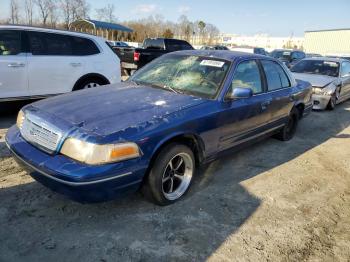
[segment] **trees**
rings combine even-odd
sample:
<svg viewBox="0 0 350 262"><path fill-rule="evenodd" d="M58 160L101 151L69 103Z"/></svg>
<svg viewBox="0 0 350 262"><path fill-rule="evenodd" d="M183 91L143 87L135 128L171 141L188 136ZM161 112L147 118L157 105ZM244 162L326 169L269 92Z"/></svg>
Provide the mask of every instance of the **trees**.
<svg viewBox="0 0 350 262"><path fill-rule="evenodd" d="M166 38L173 38L174 37L174 33L168 28L163 32L163 37Z"/></svg>
<svg viewBox="0 0 350 262"><path fill-rule="evenodd" d="M50 11L51 0L35 0L35 3L39 11L39 13L41 17L41 21L43 26L46 26L47 19L49 15Z"/></svg>
<svg viewBox="0 0 350 262"><path fill-rule="evenodd" d="M162 15L156 14L145 18L134 20L129 20L122 23L133 29L134 33L122 33L114 34L111 38L121 38L134 41L141 42L146 38L153 37L160 37L184 39L195 44L210 44L214 42L220 31L215 26L202 20L194 21L190 21L186 15L181 15L176 22L166 20ZM3 23L9 22L13 24L24 23L30 25L37 24L46 27L69 29L69 24L76 19L85 18L89 19L90 7L87 2L89 0L10 0L10 15ZM117 21L114 4L109 4L102 8L95 9L94 15L95 19L114 23ZM20 14L23 14L23 20L21 20Z"/></svg>
<svg viewBox="0 0 350 262"><path fill-rule="evenodd" d="M64 27L68 29L71 22L79 18L87 18L88 16L89 10L90 8L86 1L87 0L60 0L59 5L61 8L63 17Z"/></svg>
<svg viewBox="0 0 350 262"><path fill-rule="evenodd" d="M19 12L19 5L17 0L11 0L10 3L10 22L13 24L18 24L19 22L20 17Z"/></svg>
<svg viewBox="0 0 350 262"><path fill-rule="evenodd" d="M25 14L26 22L28 25L32 25L33 23L33 12L34 4L33 0L25 0L24 4L24 8Z"/></svg>
<svg viewBox="0 0 350 262"><path fill-rule="evenodd" d="M97 18L97 20L100 20L110 22L114 22L117 20L115 14L114 15L115 9L115 8L114 4L108 4L108 5L102 8L96 9L95 10Z"/></svg>

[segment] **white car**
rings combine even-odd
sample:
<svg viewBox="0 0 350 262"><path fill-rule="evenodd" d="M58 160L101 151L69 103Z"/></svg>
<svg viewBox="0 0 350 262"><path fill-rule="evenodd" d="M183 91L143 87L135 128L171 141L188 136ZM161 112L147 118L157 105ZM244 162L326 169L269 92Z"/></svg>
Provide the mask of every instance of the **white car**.
<svg viewBox="0 0 350 262"><path fill-rule="evenodd" d="M22 26L6 26L0 26L0 101L6 101L35 98L43 98L49 96L102 85L120 82L121 78L120 61L118 57L105 41L102 38L87 34L64 31Z"/></svg>

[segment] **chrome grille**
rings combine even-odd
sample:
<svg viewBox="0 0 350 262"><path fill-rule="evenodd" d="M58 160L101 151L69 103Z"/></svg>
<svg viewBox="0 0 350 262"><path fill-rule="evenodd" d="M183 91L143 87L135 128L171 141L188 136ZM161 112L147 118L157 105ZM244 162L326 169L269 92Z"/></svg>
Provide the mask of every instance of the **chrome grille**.
<svg viewBox="0 0 350 262"><path fill-rule="evenodd" d="M62 137L61 132L54 127L47 123L46 123L41 119L37 117L32 115L26 114L25 119L21 128L21 133L24 139L29 142L50 153L56 151L60 141Z"/></svg>

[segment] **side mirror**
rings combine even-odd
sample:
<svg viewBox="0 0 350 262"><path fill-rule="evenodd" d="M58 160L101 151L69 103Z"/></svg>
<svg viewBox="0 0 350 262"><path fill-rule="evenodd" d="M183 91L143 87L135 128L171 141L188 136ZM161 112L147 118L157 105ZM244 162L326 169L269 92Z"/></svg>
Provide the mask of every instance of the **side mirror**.
<svg viewBox="0 0 350 262"><path fill-rule="evenodd" d="M253 96L253 92L251 88L244 88L238 87L234 89L233 89L232 93L228 94L227 97L228 99L233 100L238 99L249 98Z"/></svg>

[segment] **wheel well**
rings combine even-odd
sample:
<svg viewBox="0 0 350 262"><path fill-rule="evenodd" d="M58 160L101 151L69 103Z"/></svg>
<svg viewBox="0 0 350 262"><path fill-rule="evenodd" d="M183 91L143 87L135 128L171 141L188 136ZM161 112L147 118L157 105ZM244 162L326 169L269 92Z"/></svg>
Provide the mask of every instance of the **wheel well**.
<svg viewBox="0 0 350 262"><path fill-rule="evenodd" d="M74 90L78 90L81 84L87 80L92 80L90 79L96 80L100 80L103 84L104 85L110 84L109 80L104 76L100 74L95 73L91 73L83 76L78 79L73 88L73 92Z"/></svg>
<svg viewBox="0 0 350 262"><path fill-rule="evenodd" d="M204 159L204 144L201 138L191 134L187 135L185 134L183 135L179 135L171 138L163 143L155 152L152 157L148 166L144 180L145 182L145 179L148 175L150 170L154 163L158 155L163 148L172 143L184 144L185 145L189 147L192 151L195 157L195 160L197 165L201 163Z"/></svg>
<svg viewBox="0 0 350 262"><path fill-rule="evenodd" d="M301 104L296 105L296 109L298 110L299 114L299 118L300 120L303 116L304 108L305 108L304 104L300 103Z"/></svg>

